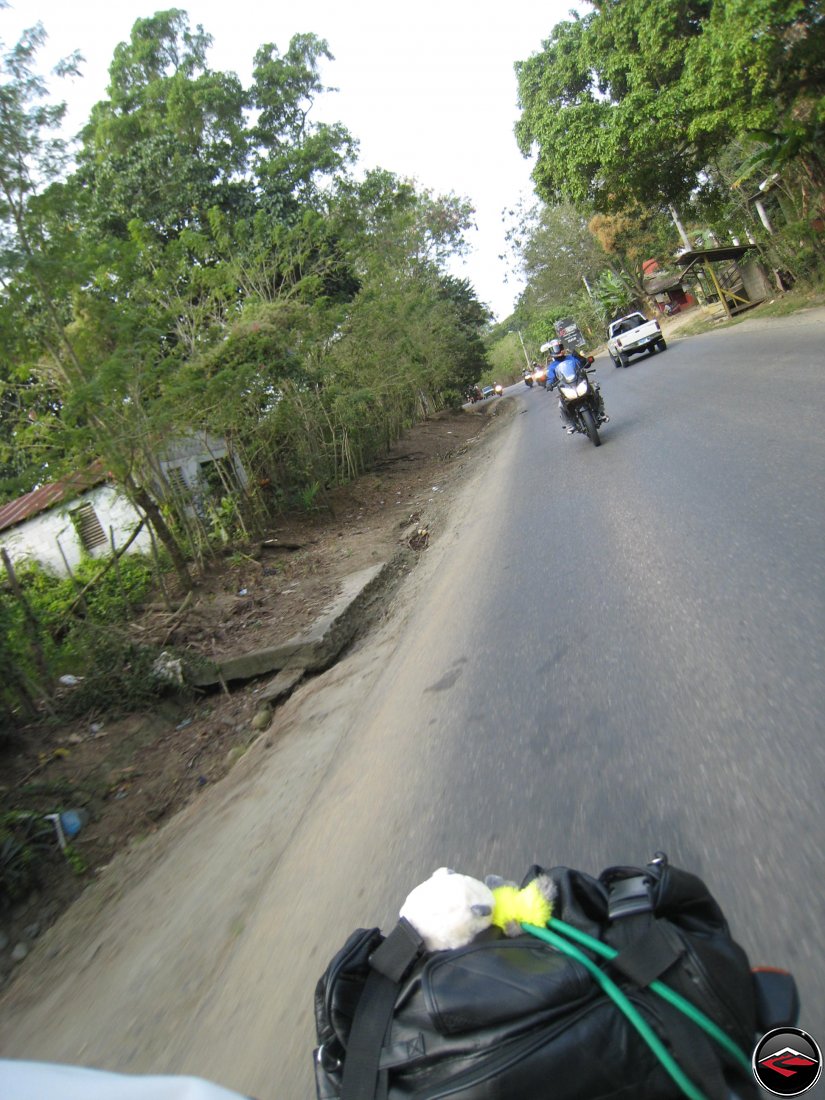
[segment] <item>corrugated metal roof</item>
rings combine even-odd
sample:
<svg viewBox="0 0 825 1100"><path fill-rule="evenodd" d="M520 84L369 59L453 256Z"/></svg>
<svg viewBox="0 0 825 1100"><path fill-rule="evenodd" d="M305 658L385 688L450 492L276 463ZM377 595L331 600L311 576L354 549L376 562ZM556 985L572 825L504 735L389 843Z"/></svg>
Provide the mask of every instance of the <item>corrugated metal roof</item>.
<svg viewBox="0 0 825 1100"><path fill-rule="evenodd" d="M10 528L44 511L65 500L69 500L107 479L108 475L101 462L96 462L85 471L72 473L52 483L43 486L0 507L0 531Z"/></svg>
<svg viewBox="0 0 825 1100"><path fill-rule="evenodd" d="M739 260L747 251L758 251L756 246L748 244L746 245L731 245L721 246L705 249L695 249L682 252L675 257L677 263L682 266L687 266L696 261L705 262L711 262L731 260Z"/></svg>

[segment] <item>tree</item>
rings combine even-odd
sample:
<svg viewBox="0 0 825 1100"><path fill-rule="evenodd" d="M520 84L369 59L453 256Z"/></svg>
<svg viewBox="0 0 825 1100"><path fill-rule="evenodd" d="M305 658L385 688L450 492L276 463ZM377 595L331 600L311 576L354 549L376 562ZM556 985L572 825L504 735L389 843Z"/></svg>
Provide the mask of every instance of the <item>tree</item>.
<svg viewBox="0 0 825 1100"><path fill-rule="evenodd" d="M534 174L538 192L548 203L564 198L603 213L637 203L664 209L669 202L680 205L715 182L703 170L732 137L792 132L798 120L821 120L825 87L825 24L818 3L799 0L598 0L592 13L557 25L539 53L516 65L522 113L515 132L522 152L539 151ZM818 180L821 176L821 153L810 144L813 128L799 151Z"/></svg>
<svg viewBox="0 0 825 1100"><path fill-rule="evenodd" d="M40 248L17 265L0 309L0 331L16 335L7 346L7 378L18 387L0 393L17 422L7 438L33 440L45 417L32 425L23 419L22 386L38 387L69 463L99 456L152 522L184 577L186 568L178 539L198 554L209 533L165 484L159 460L168 441L195 430L222 435L251 475L249 490L228 500L242 530L264 518L266 509L354 474L416 418L442 406L446 395L485 366L480 336L488 317L469 284L446 276L446 258L461 250L473 210L465 200L423 192L387 172L374 172L358 183L346 175L354 145L342 126L315 126L308 118L313 99L322 89L316 68L328 47L313 36L296 36L283 56L271 43L257 50L252 85L245 90L233 75L210 71L207 61L209 38L200 27L191 32L185 14L173 9L136 22L129 40L116 49L107 96L92 110L75 171L25 201L25 219L41 219ZM49 288L55 305L50 315L29 305ZM0 473L7 453L0 434ZM38 291L35 275L51 280Z"/></svg>
<svg viewBox="0 0 825 1100"><path fill-rule="evenodd" d="M468 280L460 280L450 276L443 276L439 282L439 296L453 308L457 329L457 340L447 387L462 395L468 387L478 381L482 374L489 366L483 335L491 320L491 313L478 299L472 286Z"/></svg>
<svg viewBox="0 0 825 1100"><path fill-rule="evenodd" d="M528 309L565 309L583 288L583 279L595 280L608 261L604 251L599 242L589 230L586 216L569 204L552 205L538 204L521 216L520 224L510 235L520 257L522 272L527 282L522 301Z"/></svg>
<svg viewBox="0 0 825 1100"><path fill-rule="evenodd" d="M413 181L401 178L386 169L372 169L360 182L344 178L337 183L333 216L335 224L357 262L358 273L377 258L383 263L390 255L409 268L427 266L443 271L448 257L463 254L466 250L465 232L471 227L474 211L469 201L454 194L437 195L428 190L417 190Z"/></svg>
<svg viewBox="0 0 825 1100"><path fill-rule="evenodd" d="M276 302L309 284L309 293L339 293L348 277L324 226L322 178L341 168L351 154L351 142L342 127L314 127L306 118L312 95L320 89L316 67L327 46L312 36L299 36L282 59L273 46L260 47L251 89L245 90L234 75L210 71L205 57L211 41L200 26L192 33L185 14L175 9L136 22L129 40L115 50L107 98L96 105L85 129L76 172L39 195L21 193L14 238L26 246L5 304L27 345L14 369L45 380L57 402L65 452L77 461L86 455L101 456L136 504L148 514L184 579L186 564L166 519L158 458L167 439L209 421L209 407L175 403L176 379L185 365L221 342L252 296ZM44 325L24 314L34 291L47 306ZM54 114L33 117L25 134L39 135ZM39 226L36 248L32 246L30 224ZM23 57L31 69L32 50Z"/></svg>
<svg viewBox="0 0 825 1100"><path fill-rule="evenodd" d="M539 195L549 204L565 200L603 212L636 199L663 205L692 192L710 147L693 146L687 136L683 106L675 90L687 38L697 33L706 3L691 4L686 0L630 0L626 3L605 3L583 18L557 24L540 53L516 65L522 114L516 128L517 141L526 156L536 147L538 155L533 175Z"/></svg>
<svg viewBox="0 0 825 1100"><path fill-rule="evenodd" d="M702 27L702 35L687 54L683 84L691 105L690 132L693 140L702 141L707 134L718 148L733 137L745 137L767 143L779 163L786 164L796 159L821 191L825 186L825 158L822 151L822 127L825 120L825 20L819 0L715 0Z"/></svg>
<svg viewBox="0 0 825 1100"><path fill-rule="evenodd" d="M43 341L53 349L62 342L61 329L66 316L65 302L47 255L55 226L49 215L49 202L42 199L52 181L60 177L70 162L71 149L57 133L65 114L65 104L49 102L49 87L37 68L37 55L47 36L41 24L25 31L13 48L0 47L3 52L0 67L0 266L2 353L0 357L0 400L3 414L0 429L0 475L6 495L29 490L42 478L47 458L41 449L36 456L22 448L22 440L37 434L32 425L56 411L55 397L39 382L30 365ZM76 53L57 64L55 73L59 78L77 73L81 59Z"/></svg>
<svg viewBox="0 0 825 1100"><path fill-rule="evenodd" d="M310 123L309 113L316 96L326 91L319 78L319 63L322 58L334 60L326 42L311 34L300 34L293 37L284 56L280 56L274 44L266 44L257 51L250 96L252 108L258 112L256 124L251 133L253 152L253 167L267 210L275 212L282 220L289 210L295 211L306 205L317 206L321 197L318 188L319 178L337 178L345 165L354 159L356 145L348 131L340 124Z"/></svg>
<svg viewBox="0 0 825 1100"><path fill-rule="evenodd" d="M658 212L635 204L632 208L611 214L596 214L589 220L588 227L608 258L611 276L628 287L630 300L649 301L645 285L645 266L651 259L667 263L675 252L678 239L670 219Z"/></svg>

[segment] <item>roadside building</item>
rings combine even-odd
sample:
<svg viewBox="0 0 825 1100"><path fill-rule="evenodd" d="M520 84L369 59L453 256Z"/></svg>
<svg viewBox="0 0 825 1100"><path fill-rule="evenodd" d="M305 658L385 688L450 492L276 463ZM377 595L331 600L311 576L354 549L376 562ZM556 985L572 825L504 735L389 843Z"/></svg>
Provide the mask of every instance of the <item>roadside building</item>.
<svg viewBox="0 0 825 1100"><path fill-rule="evenodd" d="M0 507L0 548L4 548L15 566L31 559L56 576L69 576L84 557L102 558L122 548L131 540L127 552L151 552L151 532L142 516L100 461L85 470L73 473L42 486ZM161 496L175 496L184 509L195 515L201 515L209 496L219 496L231 488L245 488L247 481L243 468L223 440L207 435L191 435L175 441L168 446L159 462L161 484L156 486Z"/></svg>

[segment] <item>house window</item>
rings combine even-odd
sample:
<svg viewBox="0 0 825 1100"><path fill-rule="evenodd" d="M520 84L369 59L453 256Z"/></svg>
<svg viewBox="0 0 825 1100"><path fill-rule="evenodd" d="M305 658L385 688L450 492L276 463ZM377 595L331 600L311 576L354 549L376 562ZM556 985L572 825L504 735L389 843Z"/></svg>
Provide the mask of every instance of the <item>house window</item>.
<svg viewBox="0 0 825 1100"><path fill-rule="evenodd" d="M90 551L96 547L107 544L106 536L94 509L90 503L84 503L70 513L82 545L86 551Z"/></svg>

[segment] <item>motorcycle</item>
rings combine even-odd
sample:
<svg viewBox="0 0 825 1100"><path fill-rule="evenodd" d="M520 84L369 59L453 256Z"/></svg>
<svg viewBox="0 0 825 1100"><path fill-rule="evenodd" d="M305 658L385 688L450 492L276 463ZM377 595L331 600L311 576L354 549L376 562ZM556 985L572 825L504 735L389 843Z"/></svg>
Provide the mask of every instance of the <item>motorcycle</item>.
<svg viewBox="0 0 825 1100"><path fill-rule="evenodd" d="M537 366L533 373L533 381L540 386L546 388L548 381L548 366Z"/></svg>
<svg viewBox="0 0 825 1100"><path fill-rule="evenodd" d="M588 356L584 365L571 354L555 363L553 379L548 384L548 388L553 389L558 388L561 402L567 415L567 422L574 432L585 434L595 446L600 446L601 442L598 430L599 426L607 421L598 385L593 383L589 376L596 370L589 365L593 363L593 356Z"/></svg>
<svg viewBox="0 0 825 1100"><path fill-rule="evenodd" d="M531 389L534 383L532 372L524 372L523 377L526 386L527 386Z"/></svg>

